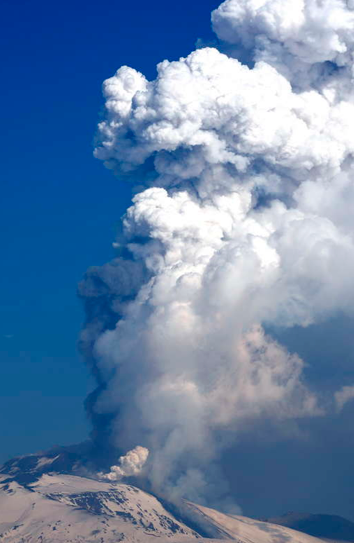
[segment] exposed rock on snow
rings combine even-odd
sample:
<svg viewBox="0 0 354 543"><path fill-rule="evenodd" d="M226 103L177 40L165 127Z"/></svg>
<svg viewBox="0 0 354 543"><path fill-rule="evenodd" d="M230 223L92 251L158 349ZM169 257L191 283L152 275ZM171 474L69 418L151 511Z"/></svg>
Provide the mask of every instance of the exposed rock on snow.
<svg viewBox="0 0 354 543"><path fill-rule="evenodd" d="M24 486L13 480L0 484L0 541L10 543L39 541L44 542L101 542L108 543L122 541L139 543L151 538L151 536L169 538L178 536L183 539L187 536L194 539L198 534L174 518L161 504L156 498L135 487L124 484L111 484L81 477L53 474L45 474L36 482Z"/></svg>
<svg viewBox="0 0 354 543"><path fill-rule="evenodd" d="M53 473L42 474L37 480L27 483L19 483L13 475L7 474L2 469L2 481L0 485L0 543L117 543L123 541L127 543L144 543L158 537L161 542L191 543L198 538L202 541L207 536L206 541L230 539L242 543L319 543L320 540L288 528L239 516L227 515L189 502L185 503L178 518L155 497L134 486L127 484L113 484L79 476Z"/></svg>

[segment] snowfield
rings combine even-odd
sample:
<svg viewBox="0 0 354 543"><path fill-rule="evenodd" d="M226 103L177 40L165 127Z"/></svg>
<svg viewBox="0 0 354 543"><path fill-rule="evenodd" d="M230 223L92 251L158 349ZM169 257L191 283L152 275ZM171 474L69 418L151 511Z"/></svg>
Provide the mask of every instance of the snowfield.
<svg viewBox="0 0 354 543"><path fill-rule="evenodd" d="M319 543L321 540L300 532L281 526L252 519L247 517L236 515L226 515L215 510L191 503L187 503L191 513L190 518L207 532L209 537L219 540L229 539L234 540L240 543Z"/></svg>
<svg viewBox="0 0 354 543"><path fill-rule="evenodd" d="M39 481L25 486L13 481L0 485L0 542L7 542L102 542L108 543L121 541L138 542L157 537L187 536L195 538L196 534L190 529L179 522L165 510L156 498L130 485L105 483L85 478L67 475L44 474Z"/></svg>
<svg viewBox="0 0 354 543"><path fill-rule="evenodd" d="M129 484L113 484L78 476L50 473L45 473L38 480L27 484L19 483L15 478L2 475L0 486L0 543L117 543L123 541L127 543L145 543L157 538L161 541L192 543L196 539L208 538L218 540L230 539L242 543L318 543L320 540L285 527L254 520L245 517L225 515L214 510L190 503L185 503L183 513L183 522L179 520L161 504L157 498Z"/></svg>

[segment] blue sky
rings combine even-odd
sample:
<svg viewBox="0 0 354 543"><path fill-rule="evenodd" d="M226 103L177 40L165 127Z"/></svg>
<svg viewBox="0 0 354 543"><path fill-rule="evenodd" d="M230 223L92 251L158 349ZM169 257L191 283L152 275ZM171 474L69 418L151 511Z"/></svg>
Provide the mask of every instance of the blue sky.
<svg viewBox="0 0 354 543"><path fill-rule="evenodd" d="M129 187L117 181L92 155L92 143L102 103L101 83L125 63L140 70L148 77L154 77L157 62L165 58L174 59L191 51L198 37L210 38L210 12L219 2L208 0L191 4L189 0L167 3L159 0L134 2L66 0L61 2L4 0L1 7L3 26L0 38L2 51L3 103L1 114L1 196L0 208L2 263L0 318L0 431L1 439L0 462L14 455L32 452L58 444L78 442L87 436L88 430L82 403L93 384L76 350L76 340L84 314L76 295L76 285L89 265L103 264L111 258L116 224L130 202Z"/></svg>

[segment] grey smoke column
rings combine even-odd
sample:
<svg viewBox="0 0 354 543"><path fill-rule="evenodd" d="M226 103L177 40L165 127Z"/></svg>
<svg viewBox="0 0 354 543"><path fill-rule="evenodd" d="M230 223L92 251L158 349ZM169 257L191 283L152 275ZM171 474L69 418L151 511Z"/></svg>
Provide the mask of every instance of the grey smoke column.
<svg viewBox="0 0 354 543"><path fill-rule="evenodd" d="M102 371L97 361L94 351L95 342L104 331L114 329L117 322L122 316L124 305L135 298L143 279L145 271L142 263L121 258L117 258L101 267L95 266L88 269L83 279L78 286L78 296L83 300L86 317L86 322L79 339L78 347L97 382L97 388L86 398L85 407L93 425L92 438L93 448L91 452L92 460L96 460L100 464L110 464L117 459L118 448L113 448L110 441L112 413L97 413L94 408L97 398L106 387L109 376Z"/></svg>
<svg viewBox="0 0 354 543"><path fill-rule="evenodd" d="M122 250L126 258L89 272L80 292L87 301L88 321L81 340L101 385L89 405L94 417L108 417L111 443L126 452L140 445L150 450L148 476L155 491L166 493L171 500L182 497L230 507L226 484L219 480L218 457L225 446L240 438L241 429L257 423L323 415L323 407L302 379L303 361L265 334L261 325L306 326L341 311L350 312L353 306L352 280L354 265L353 224L353 182L354 122L353 69L354 13L352 4L339 0L226 0L212 15L214 29L228 55L215 48L202 48L175 62L163 61L158 67L158 78L151 83L135 70L124 66L103 84L107 115L99 126L99 143L94 154L116 173L147 187L136 196L123 221ZM236 59L247 58L247 66Z"/></svg>

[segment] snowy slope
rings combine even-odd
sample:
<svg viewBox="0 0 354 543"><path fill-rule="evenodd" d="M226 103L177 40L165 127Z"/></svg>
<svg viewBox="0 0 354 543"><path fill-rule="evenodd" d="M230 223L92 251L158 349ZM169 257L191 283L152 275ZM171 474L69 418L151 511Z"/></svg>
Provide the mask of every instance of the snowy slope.
<svg viewBox="0 0 354 543"><path fill-rule="evenodd" d="M117 543L123 541L127 543L146 543L157 538L162 543L194 543L197 537L201 542L210 543L211 539L220 540L230 539L242 543L319 543L320 540L288 528L254 520L244 517L226 515L198 505L186 502L182 511L183 522L179 520L159 502L157 498L129 484L112 484L78 476L52 473L42 474L38 480L23 484L3 473L0 485L0 543Z"/></svg>
<svg viewBox="0 0 354 543"><path fill-rule="evenodd" d="M337 515L319 514L308 514L291 512L280 517L276 517L266 520L275 524L279 524L312 535L316 537L325 538L329 540L354 542L354 523L344 518Z"/></svg>
<svg viewBox="0 0 354 543"><path fill-rule="evenodd" d="M28 482L36 480L41 474L50 472L74 474L87 468L95 471L94 467L90 467L90 448L89 444L84 443L75 446L63 447L55 447L47 451L16 457L8 461L0 467L0 481L5 478L11 477L15 478L18 482Z"/></svg>
<svg viewBox="0 0 354 543"><path fill-rule="evenodd" d="M233 539L241 543L319 543L320 540L306 534L298 532L289 528L236 515L226 515L215 510L191 503L187 504L190 517L196 523L207 533L210 538L221 540L222 539Z"/></svg>
<svg viewBox="0 0 354 543"><path fill-rule="evenodd" d="M144 542L154 537L162 536L169 538L178 536L183 539L187 536L194 539L196 535L193 531L176 520L171 514L166 511L156 498L134 487L122 484L114 485L80 477L66 475L44 474L39 481L23 486L15 481L0 484L0 542L41 542L92 542L111 543L120 541L135 542Z"/></svg>

